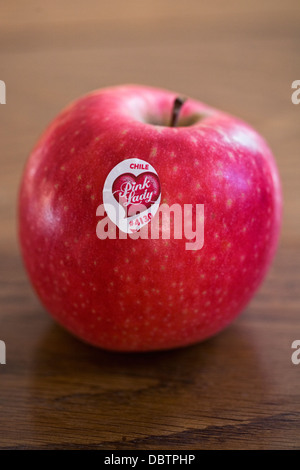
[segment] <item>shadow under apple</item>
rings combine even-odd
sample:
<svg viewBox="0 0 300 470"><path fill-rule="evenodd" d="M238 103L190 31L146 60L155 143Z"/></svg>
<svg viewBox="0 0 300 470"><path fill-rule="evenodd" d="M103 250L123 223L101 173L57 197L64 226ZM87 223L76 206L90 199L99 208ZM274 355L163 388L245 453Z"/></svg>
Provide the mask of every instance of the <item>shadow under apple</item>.
<svg viewBox="0 0 300 470"><path fill-rule="evenodd" d="M147 448L163 448L167 444L169 449L183 446L188 433L206 429L240 424L252 418L257 404L261 402L266 392L263 374L261 370L258 356L251 332L239 321L217 336L199 344L177 350L147 353L111 353L84 344L54 324L48 329L36 348L30 392L35 403L33 416L37 448L102 448L106 449Z"/></svg>

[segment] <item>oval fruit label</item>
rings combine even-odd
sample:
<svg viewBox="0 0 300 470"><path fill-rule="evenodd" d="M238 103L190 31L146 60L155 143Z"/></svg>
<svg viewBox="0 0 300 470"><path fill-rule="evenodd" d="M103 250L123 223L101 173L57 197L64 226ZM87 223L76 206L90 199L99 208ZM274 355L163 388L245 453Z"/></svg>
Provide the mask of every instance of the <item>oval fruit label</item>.
<svg viewBox="0 0 300 470"><path fill-rule="evenodd" d="M136 158L131 158L123 161L116 165L109 173L104 184L103 193L103 201L105 210L109 218L125 233L132 233L141 229L144 225L148 224L157 212L161 198L161 188L159 178L155 169L146 161Z"/></svg>

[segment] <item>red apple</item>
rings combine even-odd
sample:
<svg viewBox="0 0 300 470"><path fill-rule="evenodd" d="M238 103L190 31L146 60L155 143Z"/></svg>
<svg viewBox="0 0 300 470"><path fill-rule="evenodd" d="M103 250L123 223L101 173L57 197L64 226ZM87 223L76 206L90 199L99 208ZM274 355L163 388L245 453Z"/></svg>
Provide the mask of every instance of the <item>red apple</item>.
<svg viewBox="0 0 300 470"><path fill-rule="evenodd" d="M33 285L44 306L61 325L84 341L109 350L130 351L158 350L187 345L208 338L223 329L244 309L265 276L276 249L281 221L281 192L278 174L272 154L265 141L251 128L240 120L189 98L182 107L176 128L169 126L176 93L140 86L119 86L93 92L72 103L52 122L35 147L25 168L19 197L19 235L24 262ZM102 204L104 184L114 168L130 159L140 159L150 171L150 181L134 173L142 174L145 168L129 170L123 179L115 182L116 191L121 191L124 183L140 184L138 194L142 199L144 188L155 191L156 209L160 202L170 204L204 204L205 216L204 224L205 236L204 246L199 250L186 250L186 239L144 239L120 238L123 232L116 230L117 238L100 240L95 232L100 219L96 214L97 207ZM118 193L114 200L121 206L122 194ZM140 233L152 224L150 217ZM165 228L161 224L160 229L162 236Z"/></svg>

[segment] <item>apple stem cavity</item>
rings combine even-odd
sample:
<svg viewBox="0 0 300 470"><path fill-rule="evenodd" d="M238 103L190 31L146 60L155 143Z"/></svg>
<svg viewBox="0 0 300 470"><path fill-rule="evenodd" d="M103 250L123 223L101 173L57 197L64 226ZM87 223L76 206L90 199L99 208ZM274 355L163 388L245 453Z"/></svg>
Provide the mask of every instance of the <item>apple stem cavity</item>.
<svg viewBox="0 0 300 470"><path fill-rule="evenodd" d="M174 101L171 119L170 126L171 127L176 127L178 122L180 112L184 103L186 102L187 98L178 96L180 97L176 97L176 98Z"/></svg>

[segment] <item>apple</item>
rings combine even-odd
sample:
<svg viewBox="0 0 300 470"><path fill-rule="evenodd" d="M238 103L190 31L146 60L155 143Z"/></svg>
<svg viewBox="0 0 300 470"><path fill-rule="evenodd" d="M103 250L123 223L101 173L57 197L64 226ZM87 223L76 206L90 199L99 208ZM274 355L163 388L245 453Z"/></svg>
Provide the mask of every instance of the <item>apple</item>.
<svg viewBox="0 0 300 470"><path fill-rule="evenodd" d="M221 331L245 308L265 276L275 253L281 224L281 189L277 168L270 149L262 137L239 119L192 99L180 100L174 92L137 85L124 85L95 91L70 104L49 126L36 145L25 167L19 195L19 237L23 259L31 282L42 303L59 324L84 341L105 349L119 351L141 351L165 349L183 346L203 340ZM204 243L201 249L186 249L186 238L164 237L164 225L160 224L160 238L141 237L160 215L155 213L162 204L192 205L194 215L197 204L204 207ZM101 239L97 231L103 221L116 229L116 237ZM109 203L123 211L120 219L98 210L104 202L109 213ZM145 208L132 214L126 213L125 206L144 203Z"/></svg>

